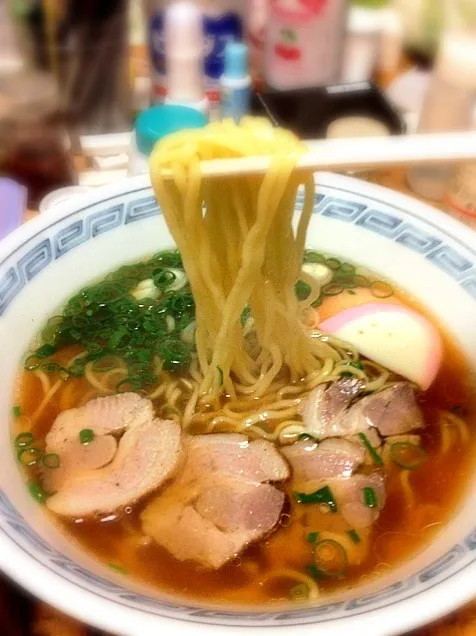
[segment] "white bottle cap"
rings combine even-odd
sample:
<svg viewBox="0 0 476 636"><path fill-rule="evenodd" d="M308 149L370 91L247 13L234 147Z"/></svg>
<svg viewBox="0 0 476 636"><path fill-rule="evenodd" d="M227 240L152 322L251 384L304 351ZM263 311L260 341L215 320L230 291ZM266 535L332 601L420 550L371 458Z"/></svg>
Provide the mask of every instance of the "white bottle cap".
<svg viewBox="0 0 476 636"><path fill-rule="evenodd" d="M436 63L436 71L437 75L455 86L472 90L476 89L476 31L464 30L466 31L452 31L445 34L442 40Z"/></svg>
<svg viewBox="0 0 476 636"><path fill-rule="evenodd" d="M203 14L194 2L186 0L181 0L170 5L165 14L165 51L167 78L167 102L193 107L202 103L204 98L204 68L203 64L204 48Z"/></svg>

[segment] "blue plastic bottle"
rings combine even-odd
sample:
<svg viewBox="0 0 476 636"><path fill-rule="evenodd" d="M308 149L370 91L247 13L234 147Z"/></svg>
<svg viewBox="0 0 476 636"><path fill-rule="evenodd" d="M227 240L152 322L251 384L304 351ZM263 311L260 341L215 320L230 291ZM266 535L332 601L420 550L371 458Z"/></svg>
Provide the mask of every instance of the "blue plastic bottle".
<svg viewBox="0 0 476 636"><path fill-rule="evenodd" d="M221 115L222 119L227 118L233 118L237 124L242 117L248 113L250 106L252 80L248 70L248 49L245 44L237 42L229 42L226 47L225 52L225 66L224 73L221 79L221 90L222 94Z"/></svg>

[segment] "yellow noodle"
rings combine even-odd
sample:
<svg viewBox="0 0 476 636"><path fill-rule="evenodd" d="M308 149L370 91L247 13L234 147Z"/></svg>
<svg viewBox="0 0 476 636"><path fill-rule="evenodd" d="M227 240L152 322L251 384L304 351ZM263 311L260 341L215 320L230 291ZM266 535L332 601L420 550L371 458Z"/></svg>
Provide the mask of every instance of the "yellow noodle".
<svg viewBox="0 0 476 636"><path fill-rule="evenodd" d="M34 413L31 417L33 425L46 408L51 399L61 386L63 382L60 378L49 390Z"/></svg>
<svg viewBox="0 0 476 636"><path fill-rule="evenodd" d="M41 382L44 395L45 393L46 395L51 387L51 385L50 380L48 376L44 371L38 369L33 372L38 378Z"/></svg>
<svg viewBox="0 0 476 636"><path fill-rule="evenodd" d="M411 471L409 470L401 470L399 474L399 480L401 484L402 491L405 497L408 506L413 506L415 499L413 489L410 483L410 479Z"/></svg>
<svg viewBox="0 0 476 636"><path fill-rule="evenodd" d="M196 344L200 378L195 367L191 372L192 378L200 383L200 393L215 399L224 388L229 395L264 395L284 366L288 367L292 378L300 379L321 369L328 359L335 362L350 355L343 344L337 350L328 338L310 338L301 320L302 311L308 303L298 303L293 286L299 277L308 278L300 272L305 238L314 203L314 187L311 173L294 173L295 164L304 147L291 133L271 127L265 120L245 120L239 126L226 122L212 124L203 130L171 135L157 144L150 161L152 182L170 230L181 253L196 303ZM245 156L269 153L272 157L268 171L263 176L233 177L218 180L202 179L200 161L213 158ZM251 307L253 325L261 350L256 361L249 356L244 345L245 332L240 321L242 310L248 303ZM304 203L295 234L292 227L297 189L304 184ZM319 292L317 283L309 278L314 298ZM164 170L171 171L171 178L165 178ZM246 333L252 328L248 323Z"/></svg>

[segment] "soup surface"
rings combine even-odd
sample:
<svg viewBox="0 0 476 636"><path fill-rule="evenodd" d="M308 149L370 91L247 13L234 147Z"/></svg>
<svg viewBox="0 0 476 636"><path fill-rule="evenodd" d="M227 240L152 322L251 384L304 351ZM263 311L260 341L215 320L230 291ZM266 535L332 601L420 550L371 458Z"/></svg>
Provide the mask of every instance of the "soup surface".
<svg viewBox="0 0 476 636"><path fill-rule="evenodd" d="M329 494L306 503L293 476L275 485L287 494L276 527L216 570L190 560L179 560L144 531L143 513L154 501L160 488L112 513L81 517L54 515L68 536L114 570L147 583L161 591L213 603L258 604L313 601L318 594L345 589L388 571L423 548L443 528L457 506L469 476L473 459L475 398L470 389L470 371L462 354L442 330L444 349L443 361L435 381L427 391L416 393L426 426L391 442L383 439L369 452L367 436L359 438L368 454L360 470L363 475L382 474L385 480L385 504L372 523L355 528L336 510L325 481L311 491ZM243 432L251 439L269 438L279 451L298 442L314 449L321 440L306 431L301 408L311 392L283 370L270 391L244 404L223 391L217 403L201 402L193 382L197 369L193 339L194 303L177 252L166 252L144 263L125 267L71 299L60 315L50 319L19 375L13 409L15 449L33 495L44 505L50 495L45 475L61 467L61 454L49 451L46 437L58 415L100 396L134 391L150 398L157 417L177 421L190 435ZM332 269L332 280L302 318L311 331L322 318L371 299L410 307L424 314L416 303L374 276L334 259L307 251L306 260ZM348 353L336 379L365 377L366 386L380 382L379 391L402 380L369 361ZM94 444L94 433L87 429L80 431L82 445ZM312 290L302 281L295 286L298 297L305 299ZM365 487L366 505L372 510L376 491ZM243 325L250 319L245 307Z"/></svg>

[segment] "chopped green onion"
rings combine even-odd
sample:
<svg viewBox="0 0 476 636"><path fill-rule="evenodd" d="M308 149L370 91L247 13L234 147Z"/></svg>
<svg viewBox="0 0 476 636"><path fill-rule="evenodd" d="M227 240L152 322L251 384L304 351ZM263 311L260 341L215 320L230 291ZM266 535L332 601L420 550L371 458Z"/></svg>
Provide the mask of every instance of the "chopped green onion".
<svg viewBox="0 0 476 636"><path fill-rule="evenodd" d="M306 569L308 573L313 579L318 580L322 579L322 575L314 563L313 563L306 565Z"/></svg>
<svg viewBox="0 0 476 636"><path fill-rule="evenodd" d="M373 488L371 487L364 487L363 489L364 501L365 505L370 508L373 508L377 507L378 503L377 497L375 492Z"/></svg>
<svg viewBox="0 0 476 636"><path fill-rule="evenodd" d="M355 529L353 529L348 531L347 532L347 533L353 542L357 544L361 542L360 536L359 535Z"/></svg>
<svg viewBox="0 0 476 636"><path fill-rule="evenodd" d="M109 371L116 367L118 363L118 358L113 355L106 355L102 357L97 359L92 362L92 370L96 372L101 373Z"/></svg>
<svg viewBox="0 0 476 636"><path fill-rule="evenodd" d="M246 305L243 310L241 316L241 322L242 326L246 326L245 325L251 315L251 307L248 305Z"/></svg>
<svg viewBox="0 0 476 636"><path fill-rule="evenodd" d="M374 281L370 286L370 290L373 295L378 298L382 299L387 298L393 295L393 288L387 283L383 281Z"/></svg>
<svg viewBox="0 0 476 636"><path fill-rule="evenodd" d="M142 386L140 381L133 378L125 378L116 384L116 391L119 393L133 392L137 392Z"/></svg>
<svg viewBox="0 0 476 636"><path fill-rule="evenodd" d="M110 564L109 562L108 567L115 572L125 575L128 575L128 571L119 565L111 563Z"/></svg>
<svg viewBox="0 0 476 636"><path fill-rule="evenodd" d="M412 470L417 468L426 460L427 456L425 451L421 447L409 442L396 442L390 446L390 456L394 463L401 468L407 470Z"/></svg>
<svg viewBox="0 0 476 636"><path fill-rule="evenodd" d="M36 465L41 458L43 454L41 450L35 447L29 446L18 450L17 455L18 461L24 466L30 467Z"/></svg>
<svg viewBox="0 0 476 636"><path fill-rule="evenodd" d="M324 299L324 295L321 293L319 297L314 301L310 305L314 308L316 308L322 305Z"/></svg>
<svg viewBox="0 0 476 636"><path fill-rule="evenodd" d="M12 409L12 414L14 418L16 418L20 417L21 413L21 407L17 405L14 405Z"/></svg>
<svg viewBox="0 0 476 636"><path fill-rule="evenodd" d="M315 251L311 250L306 250L304 253L303 262L306 263L312 263L325 264L326 262L326 257L321 254Z"/></svg>
<svg viewBox="0 0 476 636"><path fill-rule="evenodd" d="M220 366L217 365L217 368L219 383L220 388L223 384L224 376L223 371Z"/></svg>
<svg viewBox="0 0 476 636"><path fill-rule="evenodd" d="M87 444L93 441L95 436L93 430L91 429L85 428L87 429L82 429L79 433L79 437L81 444Z"/></svg>
<svg viewBox="0 0 476 636"><path fill-rule="evenodd" d="M42 461L43 465L48 468L53 469L57 469L60 465L60 458L58 454L56 453L48 453L43 456Z"/></svg>
<svg viewBox="0 0 476 636"><path fill-rule="evenodd" d="M25 361L24 366L25 369L30 371L34 370L38 368L40 364L39 359L36 355L32 354L32 355L28 356Z"/></svg>
<svg viewBox="0 0 476 636"><path fill-rule="evenodd" d="M341 265L340 269L342 272L349 273L355 273L356 268L355 267L355 266L349 263L345 262L344 261Z"/></svg>
<svg viewBox="0 0 476 636"><path fill-rule="evenodd" d="M334 270L338 270L341 266L341 261L335 258L326 258L325 263L330 269Z"/></svg>
<svg viewBox="0 0 476 636"><path fill-rule="evenodd" d="M48 495L43 488L40 482L36 481L28 482L28 489L32 497L34 497L39 503L44 504L48 497Z"/></svg>
<svg viewBox="0 0 476 636"><path fill-rule="evenodd" d="M362 275L356 274L355 277L355 282L357 287L360 287L367 288L371 286L371 282L367 277Z"/></svg>
<svg viewBox="0 0 476 636"><path fill-rule="evenodd" d="M341 576L347 567L348 560L346 551L342 545L336 541L331 539L325 539L316 543L314 550L314 557L317 570L324 576L333 578Z"/></svg>
<svg viewBox="0 0 476 636"><path fill-rule="evenodd" d="M307 299L309 296L311 292L311 287L309 284L302 280L298 280L295 285L295 292L298 299L302 301Z"/></svg>
<svg viewBox="0 0 476 636"><path fill-rule="evenodd" d="M336 296L340 294L344 291L344 287L341 284L337 283L330 283L325 285L324 285L322 289L322 294L325 296Z"/></svg>
<svg viewBox="0 0 476 636"><path fill-rule="evenodd" d="M310 532L307 537L307 541L310 543L315 543L319 534L319 532Z"/></svg>
<svg viewBox="0 0 476 636"><path fill-rule="evenodd" d="M53 345L46 343L41 346L35 350L35 353L36 357L42 359L50 356L57 351L57 348Z"/></svg>
<svg viewBox="0 0 476 636"><path fill-rule="evenodd" d="M170 338L161 342L157 349L157 355L163 360L163 369L167 371L175 371L182 370L187 367L191 359L191 347L178 339Z"/></svg>
<svg viewBox="0 0 476 636"><path fill-rule="evenodd" d="M364 370L364 368L363 364L359 361L352 361L354 362L350 362L345 366L356 368L360 370ZM355 375L354 373L345 371L343 371L339 373L343 377L351 377Z"/></svg>
<svg viewBox="0 0 476 636"><path fill-rule="evenodd" d="M173 284L177 277L176 273L172 270L168 269L157 269L152 272L153 280L155 286L163 291L169 287Z"/></svg>
<svg viewBox="0 0 476 636"><path fill-rule="evenodd" d="M15 437L14 444L16 448L24 448L29 446L33 443L34 439L33 433L29 432L25 432L19 434Z"/></svg>
<svg viewBox="0 0 476 636"><path fill-rule="evenodd" d="M291 588L290 593L290 598L295 602L303 602L309 599L309 593L310 592L309 587L306 583L299 583Z"/></svg>
<svg viewBox="0 0 476 636"><path fill-rule="evenodd" d="M308 433L303 433L305 432L298 434L297 440L310 440L314 442L319 443L319 442L318 438L317 438L312 435Z"/></svg>
<svg viewBox="0 0 476 636"><path fill-rule="evenodd" d="M304 504L314 504L316 503L325 504L329 507L332 512L337 512L337 505L333 495L329 487L325 485L324 487L312 493L305 493L293 492L293 496L297 503Z"/></svg>
<svg viewBox="0 0 476 636"><path fill-rule="evenodd" d="M383 464L383 460L372 445L366 435L362 432L358 434L358 435L364 445L370 456L375 465L382 466Z"/></svg>

